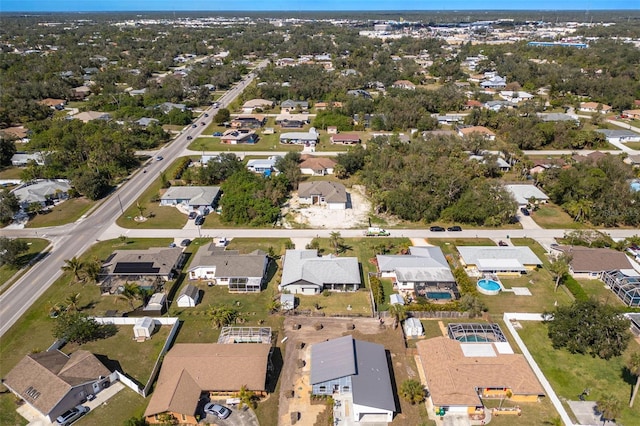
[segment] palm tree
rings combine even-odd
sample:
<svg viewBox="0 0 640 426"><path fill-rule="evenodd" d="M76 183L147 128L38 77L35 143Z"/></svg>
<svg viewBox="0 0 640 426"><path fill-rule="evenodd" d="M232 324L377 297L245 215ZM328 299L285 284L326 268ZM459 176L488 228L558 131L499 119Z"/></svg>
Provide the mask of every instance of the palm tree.
<svg viewBox="0 0 640 426"><path fill-rule="evenodd" d="M334 248L335 254L338 254L340 246L342 245L343 241L340 232L336 231L334 231L330 233L330 235L329 240L332 247Z"/></svg>
<svg viewBox="0 0 640 426"><path fill-rule="evenodd" d="M400 395L409 402L413 405L417 403L421 403L425 398L425 393L424 389L422 385L419 381L412 379L408 379L403 382L400 388Z"/></svg>
<svg viewBox="0 0 640 426"><path fill-rule="evenodd" d="M218 306L211 306L208 313L212 318L213 327L220 328L226 326L234 321L238 316L238 311L232 308L225 306L220 305Z"/></svg>
<svg viewBox="0 0 640 426"><path fill-rule="evenodd" d="M636 376L636 382L634 386L629 405L629 407L633 407L634 401L640 387L640 352L634 352L631 356L627 363L627 367L630 373Z"/></svg>
<svg viewBox="0 0 640 426"><path fill-rule="evenodd" d="M256 405L256 396L254 392L250 390L248 390L246 385L242 385L240 390L238 393L238 398L240 399L239 408L241 408L245 405L254 409L255 409Z"/></svg>
<svg viewBox="0 0 640 426"><path fill-rule="evenodd" d="M126 282L123 287L123 289L119 296L120 299L128 301L129 304L132 311L135 309L134 304L134 300L138 299L140 295L140 290L139 286L135 283L130 283Z"/></svg>
<svg viewBox="0 0 640 426"><path fill-rule="evenodd" d="M281 303L277 300L270 300L267 304L267 308L268 310L271 314L275 313L279 311L281 307Z"/></svg>
<svg viewBox="0 0 640 426"><path fill-rule="evenodd" d="M394 321L394 328L397 328L401 321L405 320L407 316L405 306L400 304L394 304L390 306L388 310L389 314L393 317Z"/></svg>
<svg viewBox="0 0 640 426"><path fill-rule="evenodd" d="M86 263L83 266L83 281L87 280L92 283L98 282L98 278L101 270L101 264L97 257Z"/></svg>
<svg viewBox="0 0 640 426"><path fill-rule="evenodd" d="M63 271L72 273L76 282L81 281L81 271L83 270L84 264L78 258L74 256L73 258L64 260L65 264L61 268Z"/></svg>
<svg viewBox="0 0 640 426"><path fill-rule="evenodd" d="M144 218L144 213L146 209L138 200L136 203L136 207L139 213L139 216L137 217Z"/></svg>
<svg viewBox="0 0 640 426"><path fill-rule="evenodd" d="M80 293L75 293L77 294L73 294L69 295L65 301L67 304L67 308L66 308L68 312L77 312L79 309L79 304L78 306L80 295Z"/></svg>
<svg viewBox="0 0 640 426"><path fill-rule="evenodd" d="M598 410L602 413L603 425L605 424L607 420L613 420L620 414L621 410L621 404L619 400L613 395L607 394L597 401L596 405Z"/></svg>
<svg viewBox="0 0 640 426"><path fill-rule="evenodd" d="M569 273L569 264L571 261L571 257L563 253L550 263L549 269L555 278L555 285L554 292L558 289L561 279Z"/></svg>

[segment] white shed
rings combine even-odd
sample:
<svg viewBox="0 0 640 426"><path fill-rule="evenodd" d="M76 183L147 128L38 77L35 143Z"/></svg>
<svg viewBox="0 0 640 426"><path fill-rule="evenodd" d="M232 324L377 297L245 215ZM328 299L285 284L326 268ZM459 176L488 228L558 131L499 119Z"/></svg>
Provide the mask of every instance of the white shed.
<svg viewBox="0 0 640 426"><path fill-rule="evenodd" d="M153 319L149 317L143 317L138 319L137 319L135 324L133 328L135 338L140 340L141 339L146 339L150 338L154 330L155 326Z"/></svg>
<svg viewBox="0 0 640 426"><path fill-rule="evenodd" d="M411 338L419 337L424 335L424 330L422 324L419 319L415 318L409 318L404 321L403 327L406 337Z"/></svg>
<svg viewBox="0 0 640 426"><path fill-rule="evenodd" d="M154 293L149 300L147 304L143 309L143 311L149 311L162 312L165 306L165 299L166 297L164 293Z"/></svg>
<svg viewBox="0 0 640 426"><path fill-rule="evenodd" d="M190 284L183 287L177 299L177 307L195 307L199 300L200 290L196 287Z"/></svg>
<svg viewBox="0 0 640 426"><path fill-rule="evenodd" d="M286 294L286 293L281 295L280 302L281 309L282 311L286 311L294 309L295 305L295 296L292 294Z"/></svg>
<svg viewBox="0 0 640 426"><path fill-rule="evenodd" d="M390 304L392 305L396 304L403 305L405 304L404 301L403 297L399 294L395 293L397 294L391 294L390 297Z"/></svg>

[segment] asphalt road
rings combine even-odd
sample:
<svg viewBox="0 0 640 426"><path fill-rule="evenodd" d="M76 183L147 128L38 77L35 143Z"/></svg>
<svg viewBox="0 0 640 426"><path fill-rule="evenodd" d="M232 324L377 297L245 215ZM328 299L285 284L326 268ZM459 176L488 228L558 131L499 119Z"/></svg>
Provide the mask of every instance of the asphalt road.
<svg viewBox="0 0 640 426"><path fill-rule="evenodd" d="M103 232L109 228L128 206L134 203L148 186L170 163L173 158L178 157L189 143L187 137L197 138L211 122L218 109L227 106L239 96L255 77L255 72L251 72L218 100L218 108L212 106L194 120L196 127L189 126L171 142L157 152L156 156L164 157L164 160L150 159L146 166L146 173L139 171L100 204L89 216L71 224L55 228L26 229L22 230L2 230L3 236L11 237L28 236L49 238L54 244L50 253L31 268L4 293L0 297L0 335L4 334L18 319L55 281L61 274L61 268L65 260L81 254L91 246ZM269 61L262 61L257 68L264 68ZM203 116L207 113L208 117Z"/></svg>

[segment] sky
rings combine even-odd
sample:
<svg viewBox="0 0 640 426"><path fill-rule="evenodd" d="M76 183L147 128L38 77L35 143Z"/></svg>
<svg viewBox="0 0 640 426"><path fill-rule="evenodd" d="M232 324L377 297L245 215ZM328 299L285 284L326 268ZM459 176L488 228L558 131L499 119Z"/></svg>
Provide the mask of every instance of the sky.
<svg viewBox="0 0 640 426"><path fill-rule="evenodd" d="M169 0L0 0L0 12L37 12L130 11L273 11L277 10L292 11L341 11L396 10L485 10L489 5L491 10L617 10L640 9L640 0L540 0L536 1L512 0L447 0L443 1L429 0L318 0L314 1L304 0L237 0L233 1L209 0L189 0L185 1Z"/></svg>

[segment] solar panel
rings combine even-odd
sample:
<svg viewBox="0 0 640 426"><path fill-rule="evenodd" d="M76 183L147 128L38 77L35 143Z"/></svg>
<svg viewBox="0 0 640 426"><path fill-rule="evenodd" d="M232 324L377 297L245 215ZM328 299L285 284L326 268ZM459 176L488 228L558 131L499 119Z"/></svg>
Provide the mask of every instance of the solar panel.
<svg viewBox="0 0 640 426"><path fill-rule="evenodd" d="M118 262L115 267L113 273L116 274L156 274L160 271L160 267L154 267L154 262Z"/></svg>

